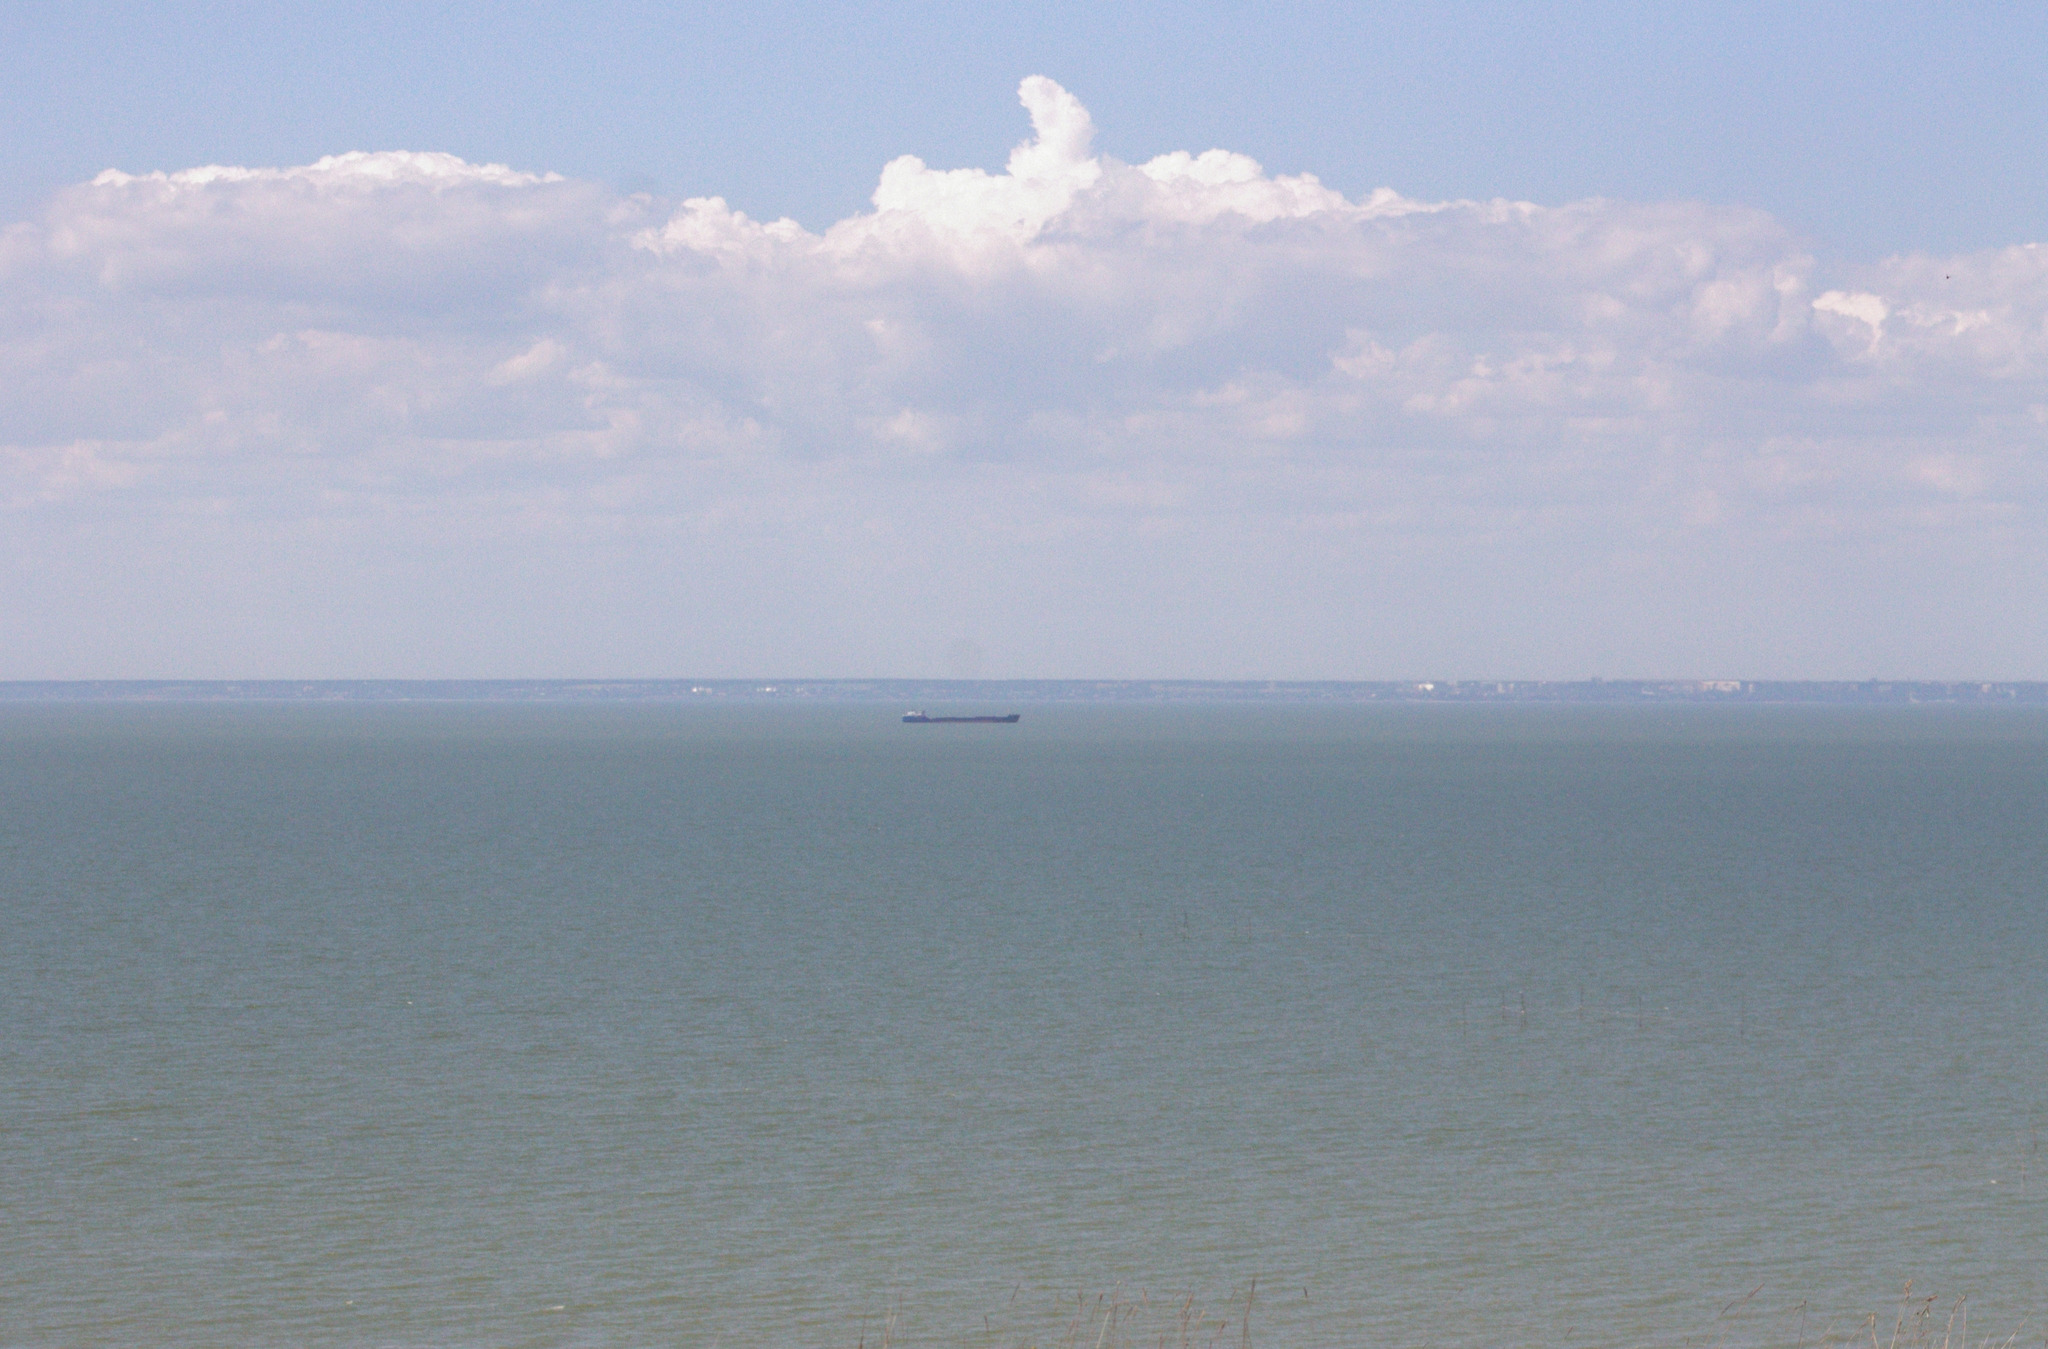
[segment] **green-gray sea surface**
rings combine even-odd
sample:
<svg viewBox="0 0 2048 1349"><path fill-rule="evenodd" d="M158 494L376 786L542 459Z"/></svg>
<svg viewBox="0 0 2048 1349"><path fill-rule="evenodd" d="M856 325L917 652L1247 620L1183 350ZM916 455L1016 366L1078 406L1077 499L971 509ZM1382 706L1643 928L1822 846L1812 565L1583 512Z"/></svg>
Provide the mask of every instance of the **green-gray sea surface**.
<svg viewBox="0 0 2048 1349"><path fill-rule="evenodd" d="M1009 1346L1056 1341L1098 1293L1151 1306L1139 1337L1179 1331L1155 1309L1189 1293L1215 1313L1198 1337L1237 1345L1246 1290L1258 1275L1251 1342L1269 1346L1739 1345L1889 1334L1900 1287L1967 1302L1971 1338L2048 1323L2048 715L1950 710L1040 706L1015 727L905 727L880 706L36 706L0 712L0 1346L848 1346Z"/></svg>

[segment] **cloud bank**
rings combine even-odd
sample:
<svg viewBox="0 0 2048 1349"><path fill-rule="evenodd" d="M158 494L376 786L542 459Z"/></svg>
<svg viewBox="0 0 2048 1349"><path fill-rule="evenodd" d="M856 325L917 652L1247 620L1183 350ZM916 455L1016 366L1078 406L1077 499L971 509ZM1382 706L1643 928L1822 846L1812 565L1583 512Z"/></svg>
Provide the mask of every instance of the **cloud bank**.
<svg viewBox="0 0 2048 1349"><path fill-rule="evenodd" d="M999 173L886 164L869 211L815 232L702 197L674 203L435 153L351 153L297 168L100 174L0 237L0 508L15 599L0 601L11 675L176 674L927 673L962 639L988 651L990 674L1317 676L1666 674L2027 676L2048 670L2035 574L2048 559L2048 257L2039 246L1830 269L1759 211L1694 203L1415 201L1383 189L1360 201L1221 149L1126 164L1096 152L1087 109L1048 78L1021 85L1033 132Z"/></svg>

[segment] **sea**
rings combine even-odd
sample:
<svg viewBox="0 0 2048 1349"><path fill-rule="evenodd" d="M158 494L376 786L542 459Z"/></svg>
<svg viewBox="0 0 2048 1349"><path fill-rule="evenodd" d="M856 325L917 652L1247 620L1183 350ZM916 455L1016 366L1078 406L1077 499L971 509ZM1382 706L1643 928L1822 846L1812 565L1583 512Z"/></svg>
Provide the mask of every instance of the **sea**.
<svg viewBox="0 0 2048 1349"><path fill-rule="evenodd" d="M1944 707L1030 705L1016 726L905 726L893 704L12 702L0 715L0 1346L671 1346L1016 1349L1156 1347L2023 1349L2048 1327L2048 710Z"/></svg>

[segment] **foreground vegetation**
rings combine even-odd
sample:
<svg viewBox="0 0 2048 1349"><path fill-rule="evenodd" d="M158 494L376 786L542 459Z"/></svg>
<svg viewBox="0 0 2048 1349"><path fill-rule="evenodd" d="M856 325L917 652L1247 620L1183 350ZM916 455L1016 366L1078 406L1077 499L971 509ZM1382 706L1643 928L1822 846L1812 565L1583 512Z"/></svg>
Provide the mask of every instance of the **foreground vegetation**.
<svg viewBox="0 0 2048 1349"><path fill-rule="evenodd" d="M1217 1304L1202 1304L1191 1291L1163 1298L1119 1285L1105 1292L1068 1294L1033 1332L1017 1333L1019 1287L1000 1314L991 1313L970 1343L1005 1349L1249 1349L1254 1343L1261 1297L1256 1278ZM1754 1306L1762 1287L1727 1304L1706 1332L1671 1340L1610 1340L1596 1335L1573 1335L1572 1345L1628 1345L1630 1349L2019 1349L2029 1323L1971 1340L1968 1298L1916 1295L1909 1281L1894 1306L1853 1319L1838 1318L1816 1325L1805 1302L1763 1311ZM863 1319L856 1349L909 1349L901 1301ZM1413 1349L1433 1349L1428 1341Z"/></svg>

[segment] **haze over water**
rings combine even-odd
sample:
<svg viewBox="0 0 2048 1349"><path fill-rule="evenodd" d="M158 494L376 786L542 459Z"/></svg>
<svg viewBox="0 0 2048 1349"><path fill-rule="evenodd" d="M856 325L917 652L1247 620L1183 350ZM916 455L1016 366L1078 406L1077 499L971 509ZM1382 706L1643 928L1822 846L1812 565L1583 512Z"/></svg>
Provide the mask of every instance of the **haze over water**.
<svg viewBox="0 0 2048 1349"><path fill-rule="evenodd" d="M1973 1334L2048 1315L2048 1182L2038 1151L2048 1047L2048 713L1961 710L1038 706L1015 727L903 727L884 706L0 706L0 1345L858 1345L894 1307L898 1342L996 1347L1056 1340L1076 1294L1185 1295L1233 1321L1256 1274L1253 1343L1290 1346L1777 1344L1890 1322L1899 1287L1968 1300Z"/></svg>

